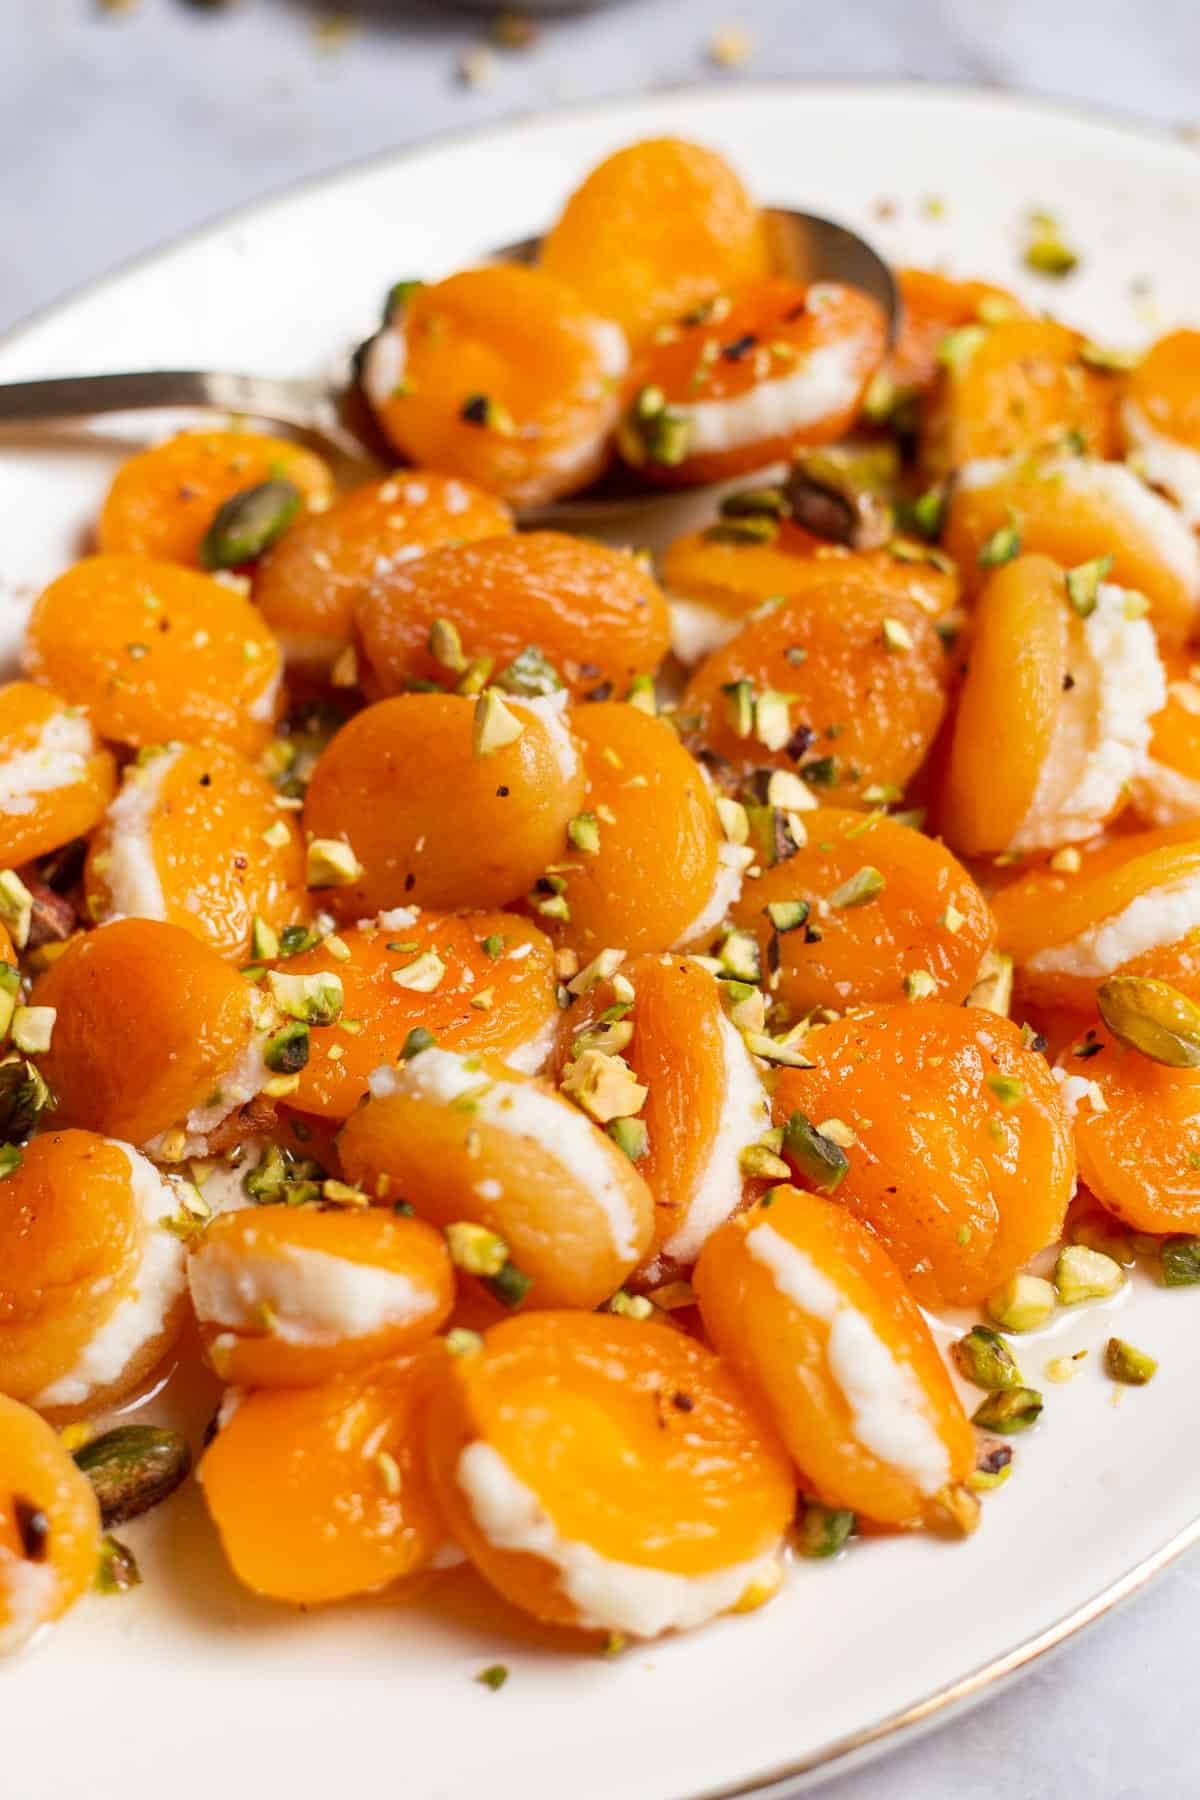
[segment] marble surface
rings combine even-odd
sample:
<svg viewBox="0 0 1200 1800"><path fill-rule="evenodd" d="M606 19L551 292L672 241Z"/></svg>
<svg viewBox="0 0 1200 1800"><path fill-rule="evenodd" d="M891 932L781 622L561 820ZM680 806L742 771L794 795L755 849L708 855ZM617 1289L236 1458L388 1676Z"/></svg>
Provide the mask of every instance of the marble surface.
<svg viewBox="0 0 1200 1800"><path fill-rule="evenodd" d="M910 77L1016 87L1192 129L1200 120L1200 12L1192 0L940 0L863 0L819 10L811 0L622 0L597 12L549 23L531 50L486 56L482 83L464 83L462 64L484 41L479 19L449 6L368 0L342 6L332 29L329 9L300 0L241 0L218 12L183 0L146 0L114 14L87 0L0 0L0 331L72 289L206 220L315 174L445 129L561 103L704 79L755 75ZM1176 1800L1200 1786L1200 1740L1194 1728L1196 1619L1200 1606L1200 1551L1182 1560L1146 1592L985 1703L890 1757L821 1786L823 1800L1058 1800ZM709 49L716 33L737 25L750 36L750 56L735 70L714 69Z"/></svg>

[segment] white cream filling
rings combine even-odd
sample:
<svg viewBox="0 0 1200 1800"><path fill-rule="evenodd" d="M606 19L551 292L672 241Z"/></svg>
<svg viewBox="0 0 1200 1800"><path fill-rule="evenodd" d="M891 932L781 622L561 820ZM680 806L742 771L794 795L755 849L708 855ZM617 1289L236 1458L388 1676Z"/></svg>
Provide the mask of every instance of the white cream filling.
<svg viewBox="0 0 1200 1800"><path fill-rule="evenodd" d="M284 671L281 657L268 683L250 704L247 710L247 716L256 722L270 723L275 720Z"/></svg>
<svg viewBox="0 0 1200 1800"><path fill-rule="evenodd" d="M708 1237L736 1209L741 1199L743 1180L739 1159L742 1151L759 1140L768 1128L770 1120L763 1086L753 1061L737 1029L723 1014L719 1020L723 1062L724 1094L721 1121L698 1186L687 1201L680 1224L661 1249L664 1255L680 1263L693 1263Z"/></svg>
<svg viewBox="0 0 1200 1800"><path fill-rule="evenodd" d="M671 651L682 664L691 665L728 643L740 630L745 622L744 618L728 614L711 604L668 593L668 604Z"/></svg>
<svg viewBox="0 0 1200 1800"><path fill-rule="evenodd" d="M407 363L406 342L403 333L394 326L384 326L366 345L363 360L361 384L372 407L378 411L385 407L401 383Z"/></svg>
<svg viewBox="0 0 1200 1800"><path fill-rule="evenodd" d="M196 1313L201 1322L240 1332L260 1332L264 1306L272 1316L272 1334L290 1344L320 1346L366 1336L386 1328L416 1322L434 1310L437 1297L400 1272L364 1264L307 1247L271 1245L259 1252L203 1238L188 1262L188 1280Z"/></svg>
<svg viewBox="0 0 1200 1800"><path fill-rule="evenodd" d="M0 1656L14 1653L26 1645L51 1614L57 1601L58 1585L56 1572L49 1562L35 1563L0 1546L0 1596L7 1616L0 1621Z"/></svg>
<svg viewBox="0 0 1200 1800"><path fill-rule="evenodd" d="M751 1254L771 1271L777 1289L803 1312L830 1325L826 1354L829 1371L851 1410L851 1430L862 1447L908 1477L923 1495L935 1494L950 1480L950 1458L929 1413L923 1389L913 1369L885 1345L868 1319L844 1299L834 1284L803 1252L766 1222L756 1225L744 1239Z"/></svg>
<svg viewBox="0 0 1200 1800"><path fill-rule="evenodd" d="M1193 529L1200 529L1200 451L1155 429L1135 401L1126 398L1122 408L1122 422L1126 438L1137 457L1138 471L1151 485L1166 492L1176 504L1186 524Z"/></svg>
<svg viewBox="0 0 1200 1800"><path fill-rule="evenodd" d="M641 1241L638 1221L608 1153L608 1143L584 1114L536 1082L493 1080L471 1065L474 1058L429 1048L400 1067L384 1066L373 1072L368 1085L376 1099L400 1092L448 1104L465 1093L477 1091L474 1118L535 1141L563 1166L592 1197L605 1217L615 1255L632 1265L640 1255Z"/></svg>
<svg viewBox="0 0 1200 1800"><path fill-rule="evenodd" d="M232 1067L213 1082L211 1102L190 1111L183 1122L184 1142L169 1159L173 1162L185 1158L205 1157L208 1138L229 1116L258 1095L273 1076L264 1059L264 1048L269 1032L261 1032L252 1039ZM178 1127L173 1127L158 1134L142 1147L149 1157L161 1159L165 1142Z"/></svg>
<svg viewBox="0 0 1200 1800"><path fill-rule="evenodd" d="M1193 819L1200 821L1200 779L1187 776L1165 764L1148 757L1131 785L1136 810L1148 824L1160 827L1183 823Z"/></svg>
<svg viewBox="0 0 1200 1800"><path fill-rule="evenodd" d="M559 1021L557 1014L547 1020L543 1026L528 1040L503 1054L503 1060L507 1066L523 1074L536 1075L544 1068L555 1048L558 1035Z"/></svg>
<svg viewBox="0 0 1200 1800"><path fill-rule="evenodd" d="M0 761L0 814L26 817L36 809L36 795L72 786L86 777L88 759L95 753L95 740L89 721L81 712L66 710L50 716L41 727L35 744Z"/></svg>
<svg viewBox="0 0 1200 1800"><path fill-rule="evenodd" d="M1142 954L1177 943L1200 925L1200 876L1191 876L1178 882L1153 889L1138 896L1121 911L1097 923L1066 943L1042 949L1029 958L1027 967L1031 972L1074 976L1098 981Z"/></svg>
<svg viewBox="0 0 1200 1800"><path fill-rule="evenodd" d="M126 917L166 920L167 910L162 884L154 856L151 827L161 801L163 783L183 751L178 745L160 752L141 765L131 765L124 777L122 788L106 812L107 849L104 876L110 898L106 919Z"/></svg>
<svg viewBox="0 0 1200 1800"><path fill-rule="evenodd" d="M1102 1091L1096 1081L1068 1073L1063 1068L1054 1068L1052 1074L1059 1087L1060 1097L1068 1117L1073 1121L1084 1103L1095 1113L1106 1113L1109 1109Z"/></svg>
<svg viewBox="0 0 1200 1800"><path fill-rule="evenodd" d="M1151 719L1166 703L1166 680L1150 621L1126 616L1126 590L1107 584L1100 586L1094 611L1085 620L1072 619L1070 665L1074 685L1061 696L1049 752L1042 767L1032 804L1010 847L1019 850L1041 849L1092 836L1119 805L1122 795L1145 761L1151 737Z"/></svg>
<svg viewBox="0 0 1200 1800"><path fill-rule="evenodd" d="M562 1589L583 1628L620 1632L643 1640L656 1637L668 1631L694 1628L732 1608L753 1583L774 1581L781 1561L778 1546L755 1559L700 1575L690 1576L606 1558L583 1542L561 1537L534 1492L522 1483L492 1446L476 1440L460 1454L455 1476L480 1531L495 1549L532 1555L558 1570Z"/></svg>
<svg viewBox="0 0 1200 1800"><path fill-rule="evenodd" d="M579 768L579 752L575 741L571 735L567 721L569 694L564 688L549 695L532 698L506 697L506 704L513 710L533 715L548 735L558 766L561 779L565 782L574 780Z"/></svg>
<svg viewBox="0 0 1200 1800"><path fill-rule="evenodd" d="M81 1352L76 1363L67 1373L41 1391L31 1403L39 1409L81 1405L94 1393L115 1384L141 1348L162 1333L168 1317L185 1288L185 1254L183 1245L161 1222L179 1211L180 1199L176 1188L150 1161L129 1145L110 1140L128 1159L133 1196L143 1220L144 1234L141 1257L130 1287Z"/></svg>
<svg viewBox="0 0 1200 1800"><path fill-rule="evenodd" d="M813 426L834 413L855 409L862 386L864 339L853 334L810 351L788 374L756 382L741 394L722 399L670 404L671 414L687 419L691 427L686 444L688 457L723 452L789 435Z"/></svg>
<svg viewBox="0 0 1200 1800"><path fill-rule="evenodd" d="M717 930L732 906L740 899L745 871L754 860L753 848L723 842L718 849L718 868L711 896L701 911L677 940L677 949L701 944Z"/></svg>

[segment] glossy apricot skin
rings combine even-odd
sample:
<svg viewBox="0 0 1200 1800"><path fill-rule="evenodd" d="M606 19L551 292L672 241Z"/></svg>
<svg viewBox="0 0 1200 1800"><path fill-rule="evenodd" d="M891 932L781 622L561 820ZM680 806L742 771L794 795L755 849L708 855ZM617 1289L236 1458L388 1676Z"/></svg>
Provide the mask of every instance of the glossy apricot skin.
<svg viewBox="0 0 1200 1800"><path fill-rule="evenodd" d="M170 760L160 774L156 756L125 770L124 791L149 783L155 797L148 825L150 851L162 890L166 919L196 936L227 959L247 960L255 915L274 929L305 919L309 911L303 843L292 813L280 810L274 788L244 755L214 744L163 750ZM85 892L90 918L100 922L116 911L133 914L123 892L116 905L110 884L114 844L122 836L121 822L110 813L92 839L85 867ZM268 841L267 834L283 834L283 843Z"/></svg>
<svg viewBox="0 0 1200 1800"><path fill-rule="evenodd" d="M69 753L68 779L50 788L26 789L19 773L22 759L43 749L54 759L53 737L66 726L67 703L46 689L22 680L0 685L0 865L13 866L61 847L94 827L111 798L117 781L113 756L92 738L90 752Z"/></svg>
<svg viewBox="0 0 1200 1800"><path fill-rule="evenodd" d="M1120 1042L1095 1018L1084 1031L1079 1024L1058 1065L1067 1075L1097 1085L1103 1109L1084 1096L1075 1109L1074 1129L1081 1181L1100 1204L1135 1231L1155 1234L1196 1233L1200 1225L1200 1070L1168 1068Z"/></svg>
<svg viewBox="0 0 1200 1800"><path fill-rule="evenodd" d="M689 532L671 542L659 560L661 581L672 600L696 602L727 616L731 630L766 601L780 594L786 595L812 578L809 560L844 555L790 522L783 522L774 541L764 543L728 541L710 534L710 528Z"/></svg>
<svg viewBox="0 0 1200 1800"><path fill-rule="evenodd" d="M519 1125L505 1123L502 1110L493 1119L468 1101L452 1104L408 1084L388 1095L375 1097L351 1116L340 1135L339 1149L346 1176L383 1205L406 1199L421 1217L443 1227L460 1220L478 1223L501 1235L517 1268L532 1279L527 1307L594 1307L612 1295L650 1247L653 1231L653 1199L633 1164L603 1132L545 1084L507 1070L492 1057L479 1058L478 1083L508 1083L539 1096L555 1129L585 1130L593 1162L605 1167L612 1191L607 1202L552 1147ZM618 1205L628 1219L629 1243L617 1234L609 1207Z"/></svg>
<svg viewBox="0 0 1200 1800"><path fill-rule="evenodd" d="M1167 530L1174 524L1187 552L1186 536L1168 503L1146 491L1130 476L1136 510L1125 511L1106 485L1089 495L1085 484L1093 467L1103 483L1106 466L1079 459L1042 465L1031 459L1021 462L982 485L959 483L952 490L943 537L944 549L958 562L968 595L976 594L989 576L978 560L981 550L993 534L1017 518L1023 551L1050 558L1067 569L1105 555L1113 558L1108 580L1147 596L1153 624L1166 643L1184 643L1196 625L1200 588L1200 559L1190 575L1163 554L1145 520L1145 511L1158 512Z"/></svg>
<svg viewBox="0 0 1200 1800"><path fill-rule="evenodd" d="M1018 315L1024 311L1019 302L1005 290L979 280L957 280L932 270L906 266L896 271L902 310L899 337L886 365L889 378L897 390L904 395L922 393L935 382L939 368L938 353L946 336L955 328L979 321L981 309L998 308Z"/></svg>
<svg viewBox="0 0 1200 1800"><path fill-rule="evenodd" d="M1117 388L1110 377L1088 368L1079 357L1083 340L1067 327L1045 318L1022 317L985 327L979 344L952 368L942 368L928 400L922 435L922 455L930 473L945 474L973 460L1023 454L1062 444L1077 433L1087 454L1104 457L1114 453Z"/></svg>
<svg viewBox="0 0 1200 1800"><path fill-rule="evenodd" d="M642 559L627 551L551 531L536 531L444 548L376 577L355 610L367 690L375 699L431 680L452 689L461 678L463 665L480 658L492 658L497 677L530 645L542 651L575 699L607 687L622 696L636 677L654 672L667 652L668 622L665 599ZM464 664L450 669L430 652L430 632L438 619L452 625L459 634Z"/></svg>
<svg viewBox="0 0 1200 1800"><path fill-rule="evenodd" d="M199 568L201 543L220 507L235 495L270 480L287 479L300 491L305 510L316 514L329 505L335 492L332 471L320 456L290 440L247 431L183 432L127 458L118 469L102 507L97 529L98 546L102 553L133 553Z"/></svg>
<svg viewBox="0 0 1200 1800"><path fill-rule="evenodd" d="M1132 808L1146 827L1178 824L1194 818L1200 823L1200 682L1193 677L1198 665L1193 657L1183 652L1168 652L1162 657L1168 681L1166 706L1152 718L1148 765L1134 781L1132 791Z"/></svg>
<svg viewBox="0 0 1200 1800"><path fill-rule="evenodd" d="M705 1246L693 1278L706 1331L775 1424L801 1472L803 1487L828 1505L851 1510L879 1523L896 1526L918 1524L929 1516L932 1499L910 1472L860 1443L855 1431L855 1411L828 1364L832 1321L813 1314L780 1289L771 1268L751 1250L754 1234L767 1229L805 1259L843 1304L864 1318L895 1361L915 1383L920 1411L944 1447L947 1485L965 1480L975 1463L974 1435L928 1327L901 1274L878 1238L842 1205L790 1186L772 1191L770 1207L758 1204L724 1224Z"/></svg>
<svg viewBox="0 0 1200 1800"><path fill-rule="evenodd" d="M689 938L692 925L707 908L717 880L722 836L714 803L698 766L667 723L627 704L612 702L580 707L572 716L572 727L582 747L587 789L581 805L599 819L599 851L595 854L570 851L555 857L570 915L565 923L550 919L546 926L553 936L588 959L604 947L621 947L632 953L667 950Z"/></svg>
<svg viewBox="0 0 1200 1800"><path fill-rule="evenodd" d="M796 769L803 778L813 765L833 775L822 783L822 796L839 805L852 803L865 789L885 783L903 790L927 754L944 715L948 677L947 658L927 607L928 585L923 576L913 583L908 566L883 555L815 559L802 590L797 586L783 604L749 622L729 643L703 660L690 679L679 708L686 719L696 718L699 740L741 772L764 766ZM770 690L789 697L788 716L793 738L777 751L734 731L724 687L747 678L758 695ZM883 639L884 619L895 620L912 638L911 650L890 650Z"/></svg>
<svg viewBox="0 0 1200 1800"><path fill-rule="evenodd" d="M422 913L409 924L351 926L337 934L350 956L335 955L326 941L281 965L290 974L336 973L343 986L342 1022L331 1030L311 1033L309 1058L289 1103L298 1111L336 1122L348 1117L367 1090L369 1076L380 1064L396 1062L411 1031L420 1027L432 1032L442 1049L519 1055L525 1067L539 1040L548 1042L558 1015L553 948L546 936L525 918L508 912L454 914ZM430 950L440 957L446 970L434 992L415 991L398 985L392 976ZM494 955L482 946L497 937L504 941Z"/></svg>
<svg viewBox="0 0 1200 1800"><path fill-rule="evenodd" d="M607 440L618 413L617 387L629 357L621 329L587 308L574 290L541 269L511 264L494 264L459 272L438 283L418 288L368 355L366 385L382 430L398 451L417 464L459 475L518 507L539 505L587 484L607 461ZM372 365L396 371L396 385L385 395Z"/></svg>
<svg viewBox="0 0 1200 1800"><path fill-rule="evenodd" d="M327 670L352 640L355 607L377 577L448 544L500 536L512 530L512 515L502 501L467 482L429 470L398 470L383 480L366 484L340 497L324 512L297 520L258 564L253 577L255 603L283 646L288 662L318 675Z"/></svg>
<svg viewBox="0 0 1200 1800"><path fill-rule="evenodd" d="M881 815L824 807L801 816L807 839L793 856L747 879L731 914L736 925L755 932L765 968L771 968L771 938L778 937L778 981L769 983L769 994L798 1016L820 1006L840 1010L850 1004L902 1003L907 1000L906 977L920 970L933 977L939 998L961 1002L977 977L980 961L994 939L995 928L988 903L968 872L939 841ZM866 866L878 870L885 882L881 893L868 904L831 908L828 898ZM812 942L804 926L777 935L764 910L770 903L807 902L810 926L821 935ZM953 931L942 922L949 912Z"/></svg>
<svg viewBox="0 0 1200 1800"><path fill-rule="evenodd" d="M882 361L886 343L885 319L877 303L859 290L824 282L812 286L775 275L736 292L721 320L682 321L647 348L629 379L630 411L617 440L622 455L648 478L666 486L722 481L787 457L799 446L830 443L845 434L855 420L865 388ZM732 410L725 415L727 430L741 440L722 448L686 447L681 461L667 466L648 457L636 420L636 396L648 387L656 389L686 418L691 408L745 400L754 390L779 413L778 428L749 435ZM802 400L788 384L802 380L808 361L833 354L846 361L845 388L831 400L827 384L808 391Z"/></svg>
<svg viewBox="0 0 1200 1800"><path fill-rule="evenodd" d="M353 885L323 891L322 900L339 919L356 920L396 906L413 905L441 909L502 907L524 894L547 866L561 857L567 824L583 803L583 765L563 766L555 738L533 711L510 704L525 726L519 738L486 755L476 756L472 747L476 702L460 695L412 694L389 698L365 709L344 725L321 755L307 792L303 826L312 837L348 839L364 872Z"/></svg>
<svg viewBox="0 0 1200 1800"><path fill-rule="evenodd" d="M177 565L135 555L117 554L84 558L46 588L33 606L22 660L29 678L60 693L69 703L86 706L100 736L134 748L167 741L220 742L253 757L271 736L281 667L278 645L249 601L221 581Z"/></svg>
<svg viewBox="0 0 1200 1800"><path fill-rule="evenodd" d="M1177 825L1121 836L1081 849L1081 869L1063 873L1043 864L999 890L993 900L1000 948L1011 953L1017 966L1019 993L1030 1002L1089 1013L1093 1008L1096 985L1108 974L1119 972L1164 980L1200 1000L1200 940L1192 932L1089 977L1056 970L1035 970L1028 965L1038 952L1068 944L1082 933L1123 912L1142 895L1200 877L1200 826L1190 820Z"/></svg>
<svg viewBox="0 0 1200 1800"><path fill-rule="evenodd" d="M307 1388L262 1391L244 1395L204 1455L198 1473L205 1499L233 1571L244 1585L264 1597L304 1607L376 1591L426 1566L443 1540L442 1524L422 1462L418 1424L438 1355L429 1350Z"/></svg>
<svg viewBox="0 0 1200 1800"><path fill-rule="evenodd" d="M1200 330L1179 329L1157 340L1125 380L1126 403L1138 410L1153 430L1191 448L1200 448Z"/></svg>
<svg viewBox="0 0 1200 1800"><path fill-rule="evenodd" d="M419 1348L447 1321L455 1299L455 1278L443 1235L417 1219L395 1216L384 1208L354 1209L267 1205L227 1212L213 1219L193 1246L189 1262L189 1278L207 1358L222 1381L244 1388L307 1387ZM305 1295L291 1296L289 1277L296 1271L302 1282L305 1255L402 1279L411 1289L411 1317L380 1317L376 1327L353 1335L337 1332L305 1313ZM238 1285L239 1295L260 1293L266 1310L248 1325L238 1305L234 1321L209 1308L213 1282ZM278 1269L281 1280L273 1286L269 1271Z"/></svg>
<svg viewBox="0 0 1200 1800"><path fill-rule="evenodd" d="M100 1513L94 1490L63 1445L56 1431L31 1409L0 1392L0 1654L17 1651L39 1625L61 1617L90 1586L94 1578L100 1546ZM48 1589L34 1618L12 1604L13 1597L29 1566L49 1571ZM41 1514L46 1528L43 1542L35 1545L32 1556L27 1535L30 1512Z"/></svg>
<svg viewBox="0 0 1200 1800"><path fill-rule="evenodd" d="M1033 805L1041 771L1050 753L1068 665L1069 632L1062 569L1046 556L1022 556L997 569L984 589L973 616L967 671L959 692L938 820L949 842L962 854L974 855L1007 849ZM997 746L1004 748L997 768Z"/></svg>
<svg viewBox="0 0 1200 1800"><path fill-rule="evenodd" d="M166 922L126 918L77 937L33 986L32 1003L57 1009L51 1049L40 1058L40 1067L57 1100L56 1124L78 1126L140 1145L185 1119L189 1111L207 1104L220 1077L232 1068L249 1045L252 1034L248 985L233 967L187 930Z"/></svg>
<svg viewBox="0 0 1200 1800"><path fill-rule="evenodd" d="M498 1548L486 1536L458 1479L459 1460L471 1444L488 1444L517 1480L533 1491L559 1537L613 1561L696 1578L771 1553L794 1508L794 1484L783 1447L718 1357L683 1334L659 1325L599 1314L542 1312L502 1323L488 1331L481 1353L445 1360L428 1413L428 1455L433 1484L451 1532L483 1577L512 1603L547 1623L595 1628L563 1589L556 1568L534 1555Z"/></svg>
<svg viewBox="0 0 1200 1800"><path fill-rule="evenodd" d="M636 993L624 1018L632 1027L633 1037L620 1052L648 1093L638 1117L647 1129L647 1150L635 1165L651 1191L655 1205L655 1251L663 1249L685 1225L693 1202L697 1198L728 1109L726 1049L721 984L692 957L645 955L624 960L618 974ZM594 1028L616 999L611 981L600 980L563 1015L557 1061L562 1069L569 1063L576 1040ZM768 1128L764 1107L763 1132Z"/></svg>
<svg viewBox="0 0 1200 1800"><path fill-rule="evenodd" d="M918 1302L929 1307L977 1304L1059 1236L1076 1175L1070 1123L1045 1059L1025 1048L1017 1025L994 1014L931 1000L919 1006L870 1008L806 1034L803 1051L815 1067L784 1070L775 1088L774 1109L777 1125L799 1110L814 1126L835 1117L854 1131L857 1141L847 1152L849 1168L836 1189L836 1199L876 1232L907 1279Z"/></svg>
<svg viewBox="0 0 1200 1800"><path fill-rule="evenodd" d="M768 273L769 253L763 219L734 170L715 152L677 138L657 138L626 146L598 164L574 192L541 244L541 266L575 288L598 313L621 323L633 345L644 341L656 325L669 321L724 290L732 291Z"/></svg>

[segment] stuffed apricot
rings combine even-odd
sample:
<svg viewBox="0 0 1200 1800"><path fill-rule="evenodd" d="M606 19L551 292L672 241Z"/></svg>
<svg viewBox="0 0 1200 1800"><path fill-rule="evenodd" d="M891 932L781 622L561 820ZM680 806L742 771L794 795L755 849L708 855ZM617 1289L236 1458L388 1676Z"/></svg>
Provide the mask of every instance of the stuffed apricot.
<svg viewBox="0 0 1200 1800"><path fill-rule="evenodd" d="M1159 339L1138 363L1126 380L1121 411L1121 430L1128 455L1144 478L1172 498L1188 526L1200 526L1200 359L1200 331L1182 328Z"/></svg>
<svg viewBox="0 0 1200 1800"><path fill-rule="evenodd" d="M480 1573L511 1602L547 1622L650 1639L762 1600L779 1585L782 1537L794 1507L794 1485L783 1449L719 1359L695 1341L661 1326L599 1315L547 1312L505 1322L488 1332L479 1352L446 1360L428 1415L429 1460L434 1486L448 1525Z"/></svg>
<svg viewBox="0 0 1200 1800"><path fill-rule="evenodd" d="M100 1549L100 1515L95 1493L51 1426L18 1401L0 1394L0 1654L17 1652L43 1624L59 1618L92 1584Z"/></svg>
<svg viewBox="0 0 1200 1800"><path fill-rule="evenodd" d="M779 1430L801 1472L805 1486L824 1502L891 1526L928 1522L946 1490L965 1480L975 1464L974 1435L927 1326L896 1267L876 1237L843 1206L793 1187L775 1187L768 1197L720 1228L702 1254L693 1278L706 1330Z"/></svg>
<svg viewBox="0 0 1200 1800"><path fill-rule="evenodd" d="M95 827L115 787L115 765L111 753L100 746L85 710L62 700L46 689L20 680L0 686L0 864L13 865L52 851Z"/></svg>

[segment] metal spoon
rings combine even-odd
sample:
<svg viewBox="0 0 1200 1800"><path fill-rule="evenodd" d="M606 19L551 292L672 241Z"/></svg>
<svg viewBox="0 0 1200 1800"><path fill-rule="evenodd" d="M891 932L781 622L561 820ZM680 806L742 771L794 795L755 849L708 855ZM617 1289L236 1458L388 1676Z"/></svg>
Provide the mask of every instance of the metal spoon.
<svg viewBox="0 0 1200 1800"><path fill-rule="evenodd" d="M268 377L222 371L169 370L58 377L0 385L0 429L77 420L102 414L162 410L197 410L241 415L286 428L360 472L375 472L394 463L358 384L359 356L354 357L342 380ZM875 250L852 230L822 217L788 209L769 209L766 214L773 263L778 272L807 282L835 280L866 291L884 309L890 343L899 327L900 302L893 274ZM540 521L603 522L659 502L661 497L643 488L632 490L615 478L586 494L570 497L529 513ZM493 251L492 260L533 263L541 240L529 238Z"/></svg>

